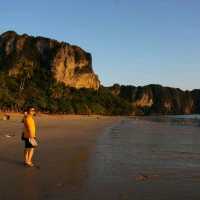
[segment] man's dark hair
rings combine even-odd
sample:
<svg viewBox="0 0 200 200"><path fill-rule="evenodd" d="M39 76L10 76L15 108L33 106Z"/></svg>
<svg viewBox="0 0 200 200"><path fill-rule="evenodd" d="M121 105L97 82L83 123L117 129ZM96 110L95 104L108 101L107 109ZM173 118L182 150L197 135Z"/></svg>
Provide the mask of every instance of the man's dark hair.
<svg viewBox="0 0 200 200"><path fill-rule="evenodd" d="M29 108L28 106L26 111L29 113L31 110L32 109L36 110L35 109L33 106L29 106Z"/></svg>

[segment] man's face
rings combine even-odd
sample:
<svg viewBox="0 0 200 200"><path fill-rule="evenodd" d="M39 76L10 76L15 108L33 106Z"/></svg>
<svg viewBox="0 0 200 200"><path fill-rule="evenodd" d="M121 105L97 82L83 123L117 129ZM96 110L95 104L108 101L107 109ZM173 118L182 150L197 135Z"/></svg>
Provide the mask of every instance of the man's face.
<svg viewBox="0 0 200 200"><path fill-rule="evenodd" d="M34 116L35 116L36 113L34 108L31 108L30 110L30 114Z"/></svg>

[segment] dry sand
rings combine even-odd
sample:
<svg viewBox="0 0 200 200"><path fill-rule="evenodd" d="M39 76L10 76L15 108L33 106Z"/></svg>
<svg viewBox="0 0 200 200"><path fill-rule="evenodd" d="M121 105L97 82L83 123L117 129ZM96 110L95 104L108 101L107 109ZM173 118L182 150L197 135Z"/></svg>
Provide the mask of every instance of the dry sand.
<svg viewBox="0 0 200 200"><path fill-rule="evenodd" d="M114 117L84 116L54 116L42 115L36 118L38 129L38 137L40 142L39 146L36 150L34 157L35 163L40 167L34 168L25 168L22 163L23 159L23 144L20 139L23 126L21 122L22 115L18 114L11 114L11 119L7 121L0 120L0 200L23 199L80 199L81 192L87 175L87 161L95 145L96 136L120 120L120 118Z"/></svg>
<svg viewBox="0 0 200 200"><path fill-rule="evenodd" d="M141 120L137 120L126 117L79 116L57 116L41 115L36 118L38 129L38 136L40 144L35 154L34 159L38 167L32 168L25 168L22 163L23 153L23 145L20 138L23 125L21 122L22 115L12 113L10 121L4 121L0 120L0 200L21 199L46 199L93 200L174 200L182 199L183 200L200 200L200 194L199 186L200 182L200 149L199 145L200 137L200 128L191 126L180 126Z"/></svg>

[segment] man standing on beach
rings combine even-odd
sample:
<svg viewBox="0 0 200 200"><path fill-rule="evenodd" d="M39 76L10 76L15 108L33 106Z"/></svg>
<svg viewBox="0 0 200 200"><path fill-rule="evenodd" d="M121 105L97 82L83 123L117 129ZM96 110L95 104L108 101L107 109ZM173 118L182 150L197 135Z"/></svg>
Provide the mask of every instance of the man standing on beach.
<svg viewBox="0 0 200 200"><path fill-rule="evenodd" d="M35 139L36 138L35 129L36 129L35 125L35 121L33 117L35 114L35 109L31 107L31 108L28 109L28 113L26 117L24 119L24 125L25 129L23 137L23 139L25 142L24 160L24 163L26 166L33 167L34 165L32 161L32 158L34 153L34 149L37 145L37 143Z"/></svg>

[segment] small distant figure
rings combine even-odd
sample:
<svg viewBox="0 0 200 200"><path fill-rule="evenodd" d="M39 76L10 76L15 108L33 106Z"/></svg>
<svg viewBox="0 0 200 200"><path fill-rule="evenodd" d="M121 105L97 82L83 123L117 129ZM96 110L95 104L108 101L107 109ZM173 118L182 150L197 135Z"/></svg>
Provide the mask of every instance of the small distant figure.
<svg viewBox="0 0 200 200"><path fill-rule="evenodd" d="M34 152L34 148L37 146L36 135L36 130L35 121L33 117L34 115L35 117L35 109L33 107L29 107L27 112L24 113L23 121L24 125L24 131L22 135L22 141L23 139L25 143L24 158L24 162L25 166L31 167L35 166L34 165L32 161L33 156Z"/></svg>
<svg viewBox="0 0 200 200"><path fill-rule="evenodd" d="M3 116L3 120L5 120L5 121L10 119L10 115L6 114Z"/></svg>

